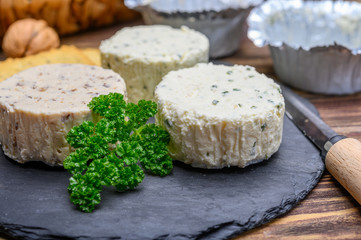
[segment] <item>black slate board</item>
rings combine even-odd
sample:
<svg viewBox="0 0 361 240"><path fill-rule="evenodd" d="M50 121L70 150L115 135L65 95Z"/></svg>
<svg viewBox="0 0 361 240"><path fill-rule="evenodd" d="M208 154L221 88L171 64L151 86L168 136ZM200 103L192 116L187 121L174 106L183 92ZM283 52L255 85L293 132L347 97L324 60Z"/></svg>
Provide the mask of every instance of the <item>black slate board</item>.
<svg viewBox="0 0 361 240"><path fill-rule="evenodd" d="M48 167L40 163L17 164L0 153L0 231L17 238L34 239L165 239L226 239L262 224L288 211L299 201L304 198L317 183L325 169L319 152L309 140L285 116L283 140L279 151L268 161L241 169L233 167L221 170L207 170L195 169L177 162L170 177L161 178L147 175L142 184L134 191L120 193L111 188L104 189L100 206L92 213L80 213L70 202L66 188L68 183L69 174L61 169Z"/></svg>

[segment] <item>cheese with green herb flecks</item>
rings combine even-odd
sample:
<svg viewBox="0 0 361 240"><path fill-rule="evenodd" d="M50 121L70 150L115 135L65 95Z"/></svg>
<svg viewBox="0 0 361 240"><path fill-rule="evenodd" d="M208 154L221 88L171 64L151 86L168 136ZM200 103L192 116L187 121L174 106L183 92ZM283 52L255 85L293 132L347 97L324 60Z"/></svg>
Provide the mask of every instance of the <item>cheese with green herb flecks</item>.
<svg viewBox="0 0 361 240"><path fill-rule="evenodd" d="M85 120L98 120L97 116L92 114L87 105L93 97L112 92L117 92L126 95L125 84L123 79L113 71L94 66L78 64L51 64L31 68L14 75L0 83L0 143L6 155L15 160L22 163L29 161L42 161L50 165L61 165L65 157L69 154L71 149L65 138L67 133L73 126L81 124Z"/></svg>
<svg viewBox="0 0 361 240"><path fill-rule="evenodd" d="M135 103L141 99L152 100L155 87L161 80L164 75L170 71L194 66L195 64L208 61L209 42L206 36L198 32L185 27L177 29L162 25L154 25L150 26L139 26L123 28L112 37L103 41L100 46L102 65L103 67L112 69L123 77L126 83L129 100Z"/></svg>
<svg viewBox="0 0 361 240"><path fill-rule="evenodd" d="M155 90L155 97L158 105L159 111L156 117L157 123L165 127L171 137L169 148L170 155L174 158L196 167L209 168L220 168L228 166L235 166L244 167L250 164L267 159L278 150L282 139L283 120L285 108L284 101L280 87L271 79L262 74L256 72L253 67L245 66L230 66L207 64L199 64L194 67L171 72L166 75Z"/></svg>

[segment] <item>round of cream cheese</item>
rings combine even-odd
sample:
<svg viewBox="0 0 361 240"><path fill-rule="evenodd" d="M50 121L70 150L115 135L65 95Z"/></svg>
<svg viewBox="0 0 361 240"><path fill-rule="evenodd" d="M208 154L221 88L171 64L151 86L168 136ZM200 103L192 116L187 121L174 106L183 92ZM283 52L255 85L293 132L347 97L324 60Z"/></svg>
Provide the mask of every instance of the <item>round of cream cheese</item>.
<svg viewBox="0 0 361 240"><path fill-rule="evenodd" d="M163 79L155 90L155 97L158 105L159 111L156 117L157 123L165 127L171 138L169 149L170 154L174 159L182 161L195 167L208 168L220 168L232 166L244 167L250 164L270 158L279 148L282 138L283 121L285 106L280 87L271 79L255 71L253 67L236 65L230 66L207 64L199 64L194 67L170 72Z"/></svg>
<svg viewBox="0 0 361 240"><path fill-rule="evenodd" d="M61 165L66 156L70 153L71 149L66 140L66 135L73 126L81 124L85 120L93 121L96 116L92 114L87 105L93 97L112 92L117 92L126 95L124 80L117 73L99 67L79 64L51 64L31 68L14 75L0 83L0 143L6 155L15 160L22 163L29 161L42 161L50 165Z"/></svg>
<svg viewBox="0 0 361 240"><path fill-rule="evenodd" d="M123 28L110 38L103 41L100 46L102 66L105 68L109 68L120 74L125 80L127 87L128 97L131 102L138 102L140 99L153 100L155 86L161 81L162 77L170 71L194 66L196 64L202 62L208 62L209 42L206 36L198 32L185 27L178 29L163 25L153 25L151 26L139 26Z"/></svg>

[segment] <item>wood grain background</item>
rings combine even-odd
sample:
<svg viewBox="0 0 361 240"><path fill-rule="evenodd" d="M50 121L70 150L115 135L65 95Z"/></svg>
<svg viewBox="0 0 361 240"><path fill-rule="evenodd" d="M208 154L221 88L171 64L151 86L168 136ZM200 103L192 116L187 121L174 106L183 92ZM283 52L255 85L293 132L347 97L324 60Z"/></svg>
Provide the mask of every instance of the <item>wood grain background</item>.
<svg viewBox="0 0 361 240"><path fill-rule="evenodd" d="M234 238L235 240L254 239L361 239L361 209L359 204L334 180L330 174L326 171L318 184L312 192L291 211L269 223L242 234ZM315 105L324 121L328 124L338 133L361 140L361 93L347 96L328 96L312 94L296 91L302 96L308 99ZM245 39L241 44L239 49L234 55L219 60L231 62L237 64L244 64L254 66L258 71L266 74L276 79L270 54L267 47L261 48L255 47L249 40ZM62 44L73 44L79 47L97 47L101 40L109 37L122 27L140 24L140 21L86 33L62 39ZM0 239L12 239L4 234L0 235ZM0 54L0 59L5 57Z"/></svg>

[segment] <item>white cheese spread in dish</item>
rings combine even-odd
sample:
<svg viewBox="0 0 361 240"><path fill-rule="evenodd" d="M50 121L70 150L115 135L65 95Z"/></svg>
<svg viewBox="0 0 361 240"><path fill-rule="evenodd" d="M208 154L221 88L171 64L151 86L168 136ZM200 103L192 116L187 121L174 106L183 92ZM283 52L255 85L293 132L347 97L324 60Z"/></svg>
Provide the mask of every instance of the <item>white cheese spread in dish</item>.
<svg viewBox="0 0 361 240"><path fill-rule="evenodd" d="M166 75L155 90L155 97L158 105L159 111L156 117L157 123L165 127L170 134L171 138L169 149L170 154L174 159L182 161L195 167L208 168L220 168L232 166L244 167L250 164L267 159L278 150L282 139L283 120L285 107L280 87L271 79L262 74L257 73L253 67L245 66L230 66L207 64L199 64L194 67L171 72Z"/></svg>
<svg viewBox="0 0 361 240"><path fill-rule="evenodd" d="M29 161L42 161L50 165L61 165L65 157L70 153L71 149L65 138L67 133L73 126L81 124L85 120L93 121L96 116L92 114L87 105L93 97L112 92L117 92L126 95L124 80L117 74L110 70L103 69L99 67L79 64L51 64L34 67L21 72L0 83L0 142L5 154L16 161L23 163Z"/></svg>
<svg viewBox="0 0 361 240"><path fill-rule="evenodd" d="M177 29L162 25L153 25L151 26L137 26L124 28L116 33L113 37L103 41L100 46L102 65L103 67L112 69L123 77L126 83L129 100L136 103L141 99L151 100L154 99L154 91L155 87L161 80L164 75L170 71L194 66L195 64L208 61L209 42L206 36L198 32L185 27Z"/></svg>

